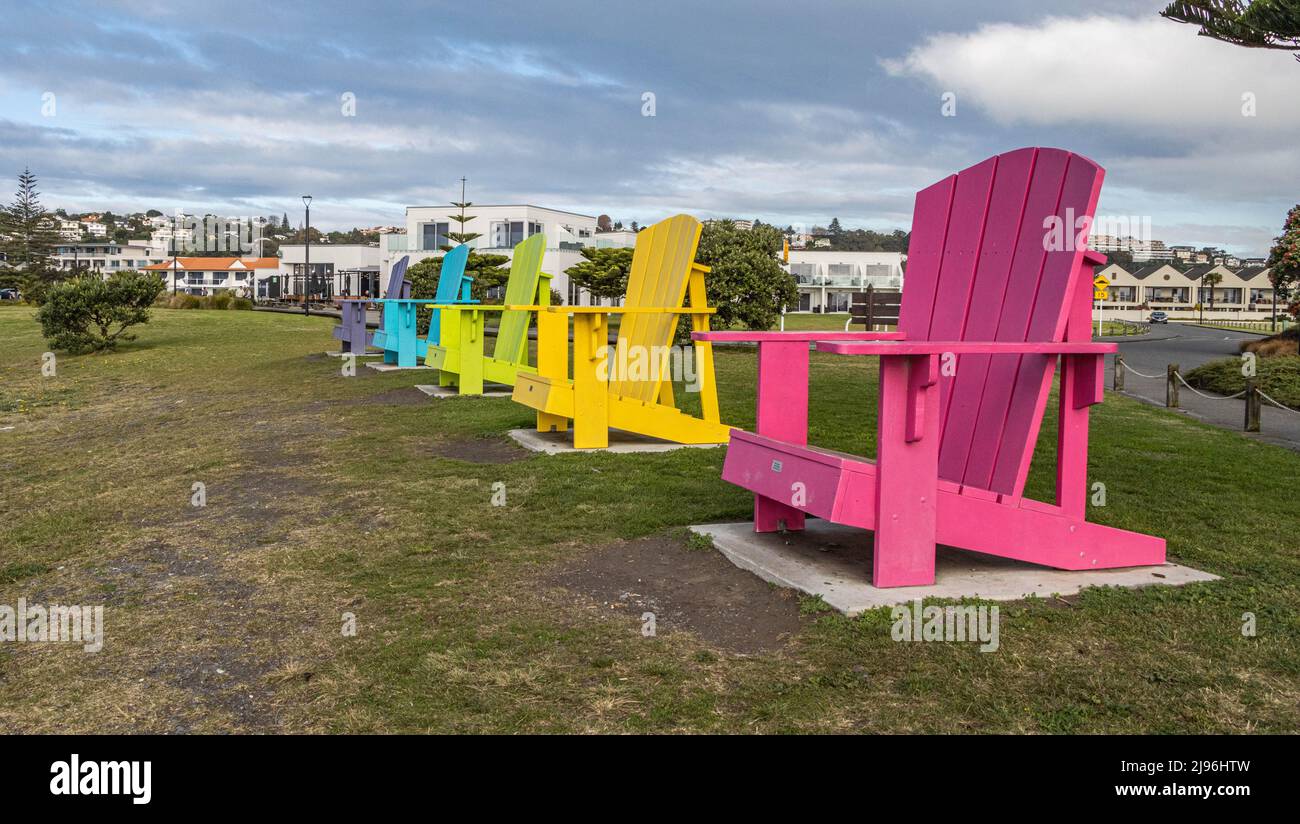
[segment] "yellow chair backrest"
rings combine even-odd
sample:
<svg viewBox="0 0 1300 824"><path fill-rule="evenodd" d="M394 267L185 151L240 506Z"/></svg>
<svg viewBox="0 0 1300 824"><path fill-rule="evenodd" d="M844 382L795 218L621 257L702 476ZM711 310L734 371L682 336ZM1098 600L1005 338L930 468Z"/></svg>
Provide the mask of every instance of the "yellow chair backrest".
<svg viewBox="0 0 1300 824"><path fill-rule="evenodd" d="M687 215L676 215L641 231L637 237L624 305L628 308L653 307L680 308L683 303L702 228L699 220ZM629 364L636 358L645 358L647 363L662 358L649 380L624 379L610 382L610 393L651 403L658 398L661 380L666 373L668 348L672 343L680 315L666 313L631 313L622 315L618 338L618 352L626 348Z"/></svg>

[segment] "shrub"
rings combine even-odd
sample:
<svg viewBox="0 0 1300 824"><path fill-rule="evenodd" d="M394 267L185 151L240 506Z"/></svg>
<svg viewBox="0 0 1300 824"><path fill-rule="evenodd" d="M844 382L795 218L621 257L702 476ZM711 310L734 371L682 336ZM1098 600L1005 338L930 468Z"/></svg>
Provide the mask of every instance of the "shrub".
<svg viewBox="0 0 1300 824"><path fill-rule="evenodd" d="M1261 390L1281 403L1294 407L1300 406L1300 357L1282 355L1271 357L1259 357L1257 361L1257 385ZM1227 358L1206 363L1185 374L1188 383L1198 388L1228 395L1242 391L1245 387L1245 378L1242 372L1242 360L1238 358Z"/></svg>
<svg viewBox="0 0 1300 824"><path fill-rule="evenodd" d="M51 287L37 315L44 336L54 349L61 349L73 354L116 349L117 342L136 338L124 330L134 325L149 322L149 307L165 286L157 277L132 271L115 273L106 280L96 275L85 276Z"/></svg>
<svg viewBox="0 0 1300 824"><path fill-rule="evenodd" d="M166 308L187 310L192 309L215 310L251 310L254 306L250 298L238 297L228 292L220 292L213 296L199 296L188 294L178 294L161 297L155 304Z"/></svg>
<svg viewBox="0 0 1300 824"><path fill-rule="evenodd" d="M1241 352L1253 352L1261 357L1270 357L1300 354L1300 327L1294 327L1281 333L1261 339L1245 341L1240 346Z"/></svg>

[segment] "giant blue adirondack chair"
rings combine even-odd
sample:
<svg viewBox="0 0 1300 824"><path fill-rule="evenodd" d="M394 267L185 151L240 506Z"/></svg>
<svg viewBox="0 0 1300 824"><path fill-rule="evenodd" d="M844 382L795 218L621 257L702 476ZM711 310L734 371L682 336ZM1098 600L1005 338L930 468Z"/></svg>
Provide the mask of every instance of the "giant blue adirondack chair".
<svg viewBox="0 0 1300 824"><path fill-rule="evenodd" d="M345 298L337 301L341 310L341 323L333 329L333 336L341 342L341 351L355 355L367 355L367 347L373 344L374 337L367 329L367 309L372 300L368 298ZM410 298L411 284L405 278L409 257L404 255L392 268L385 297ZM382 320L379 328L383 328Z"/></svg>
<svg viewBox="0 0 1300 824"><path fill-rule="evenodd" d="M440 340L440 320L438 311L433 313L426 338L420 340L417 329L417 309L422 304L471 304L477 302L470 299L472 277L464 273L470 246L463 244L446 253L443 257L435 297L431 299L413 299L408 292L400 297L378 302L385 307L383 326L374 334L374 346L384 349L384 362L403 368L414 368L427 354L430 343L436 346Z"/></svg>

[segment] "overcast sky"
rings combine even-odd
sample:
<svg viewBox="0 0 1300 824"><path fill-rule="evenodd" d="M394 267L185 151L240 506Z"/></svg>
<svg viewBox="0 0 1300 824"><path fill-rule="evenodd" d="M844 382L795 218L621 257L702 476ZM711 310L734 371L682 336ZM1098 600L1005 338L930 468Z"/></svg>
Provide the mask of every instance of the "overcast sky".
<svg viewBox="0 0 1300 824"><path fill-rule="evenodd" d="M909 228L915 190L992 154L1027 145L1060 146L1089 156L1108 169L1100 212L1150 217L1154 237L1173 243L1217 244L1243 255L1264 255L1288 208L1300 199L1300 65L1287 53L1242 49L1197 36L1194 28L1158 18L1162 2L1098 0L1088 4L1046 0L646 2L423 3L357 2L60 2L9 7L0 44L0 174L10 181L26 165L39 175L46 207L288 215L301 221L301 193L313 194L313 224L328 229L401 222L404 207L456 200L462 174L476 203L529 203L647 223L678 211L812 225L838 217L846 227ZM955 94L956 117L942 116L943 93ZM654 94L654 117L643 116L645 92ZM1253 95L1254 117L1242 114L1246 94ZM347 93L355 99L355 116L345 115Z"/></svg>

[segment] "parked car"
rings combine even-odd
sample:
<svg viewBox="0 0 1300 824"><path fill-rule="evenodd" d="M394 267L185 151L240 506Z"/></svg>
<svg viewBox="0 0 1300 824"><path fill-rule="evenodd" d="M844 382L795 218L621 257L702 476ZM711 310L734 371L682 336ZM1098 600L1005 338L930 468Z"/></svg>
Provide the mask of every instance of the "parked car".
<svg viewBox="0 0 1300 824"><path fill-rule="evenodd" d="M19 299L19 295L16 289L10 288L0 289L0 300L6 300L15 301Z"/></svg>
<svg viewBox="0 0 1300 824"><path fill-rule="evenodd" d="M1168 324L1168 317L1166 313L1162 311L1153 311L1150 315L1149 322L1153 324Z"/></svg>

